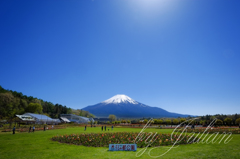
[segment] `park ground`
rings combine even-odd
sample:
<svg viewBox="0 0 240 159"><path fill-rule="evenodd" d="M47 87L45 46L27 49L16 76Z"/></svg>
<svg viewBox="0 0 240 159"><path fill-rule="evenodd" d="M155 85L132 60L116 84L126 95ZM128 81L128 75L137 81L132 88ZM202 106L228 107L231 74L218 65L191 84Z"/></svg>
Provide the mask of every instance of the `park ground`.
<svg viewBox="0 0 240 159"><path fill-rule="evenodd" d="M98 127L88 128L85 132L83 127L68 127L64 129L49 130L45 131L37 131L33 133L22 132L22 133L17 132L14 136L11 132L0 132L0 159L49 159L55 158L58 159L75 159L79 158L84 159L131 159L138 158L142 159L146 159L151 158L148 153L151 148L148 148L140 157L136 157L137 152L141 151L140 147L136 152L116 151L108 151L108 148L104 147L88 147L75 145L71 145L57 142L51 140L52 137L57 135L87 133L100 133L102 128ZM233 138L225 145L224 140L219 144L218 142L206 144L207 143L201 144L203 143L196 144L180 145L179 147L171 149L169 152L162 156L156 158L162 158L166 159L170 158L175 159L177 158L182 159L200 159L211 158L216 159L220 158L225 159L240 159L240 134L235 134L231 136ZM162 146L151 151L151 156L159 156L166 152L171 146ZM114 130L109 132L139 132L142 130L139 128L114 128ZM173 129L146 129L145 132L172 133Z"/></svg>

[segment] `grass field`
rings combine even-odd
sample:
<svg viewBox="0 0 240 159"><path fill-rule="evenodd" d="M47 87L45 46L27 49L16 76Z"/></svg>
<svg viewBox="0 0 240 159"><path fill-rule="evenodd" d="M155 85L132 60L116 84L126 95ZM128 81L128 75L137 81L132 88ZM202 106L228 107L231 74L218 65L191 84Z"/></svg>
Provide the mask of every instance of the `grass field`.
<svg viewBox="0 0 240 159"><path fill-rule="evenodd" d="M2 159L15 158L13 159L24 158L34 159L49 158L54 158L73 159L77 158L86 159L90 159L94 158L99 159L128 159L137 158L145 159L152 158L147 154L151 148L148 148L144 154L139 157L134 156L140 149L136 152L132 152L114 151L115 152L108 151L108 148L100 147L102 148L89 147L65 144L52 141L51 137L58 135L77 133L82 133L84 132L83 127L74 127L76 128L71 128L43 131L38 131L34 133L17 133L13 135L9 132L0 132L0 158ZM171 149L168 153L163 156L157 158L184 158L189 159L194 158L198 159L203 158L212 158L235 159L240 159L240 134L235 134L237 135L232 135L233 139L228 143L224 144L223 140L220 144L217 143L180 145L179 147ZM151 156L158 156L162 154L167 151L170 147L162 146L151 151ZM114 132L120 132L124 131L135 132L140 132L142 129L134 128L114 128ZM146 132L152 132L171 133L173 129L147 129ZM96 133L101 132L100 127L94 128L87 128L87 131L85 133L95 132Z"/></svg>

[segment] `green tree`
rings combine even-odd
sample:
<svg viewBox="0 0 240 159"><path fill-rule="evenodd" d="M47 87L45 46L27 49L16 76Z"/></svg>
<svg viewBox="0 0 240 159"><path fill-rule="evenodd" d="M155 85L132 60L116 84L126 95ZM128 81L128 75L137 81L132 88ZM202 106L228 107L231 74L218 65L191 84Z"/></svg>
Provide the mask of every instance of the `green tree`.
<svg viewBox="0 0 240 159"><path fill-rule="evenodd" d="M162 124L163 122L162 118L161 120L160 118L158 121L158 124Z"/></svg>
<svg viewBox="0 0 240 159"><path fill-rule="evenodd" d="M223 125L223 121L221 119L217 119L215 123L215 124L219 126L222 125Z"/></svg>
<svg viewBox="0 0 240 159"><path fill-rule="evenodd" d="M36 98L34 98L32 102L33 103L37 103L41 105L41 100L40 100Z"/></svg>
<svg viewBox="0 0 240 159"><path fill-rule="evenodd" d="M231 125L232 119L227 117L227 118L224 119L224 121L227 125Z"/></svg>
<svg viewBox="0 0 240 159"><path fill-rule="evenodd" d="M185 118L181 118L180 121L180 123L182 123L186 121L186 119Z"/></svg>
<svg viewBox="0 0 240 159"><path fill-rule="evenodd" d="M0 93L0 118L2 118L7 119L10 123L9 127L11 127L12 122L15 117L17 117L14 115L19 114L24 112L24 109L20 107L20 99L18 97L14 97L12 93L13 92L8 92L4 93Z"/></svg>
<svg viewBox="0 0 240 159"><path fill-rule="evenodd" d="M166 124L169 125L171 124L171 120L167 119L169 120L166 120Z"/></svg>
<svg viewBox="0 0 240 159"><path fill-rule="evenodd" d="M144 119L143 123L145 124L149 121L147 119Z"/></svg>
<svg viewBox="0 0 240 159"><path fill-rule="evenodd" d="M236 118L235 124L239 124L240 127L240 118L238 118L237 120Z"/></svg>
<svg viewBox="0 0 240 159"><path fill-rule="evenodd" d="M154 124L158 124L158 120L157 119L153 119Z"/></svg>
<svg viewBox="0 0 240 159"><path fill-rule="evenodd" d="M28 104L26 100L25 99L21 99L20 102L20 104L21 108L26 109L28 106Z"/></svg>
<svg viewBox="0 0 240 159"><path fill-rule="evenodd" d="M126 123L126 120L122 120L121 123Z"/></svg>
<svg viewBox="0 0 240 159"><path fill-rule="evenodd" d="M112 114L108 116L110 117L109 118L111 122L115 121L116 120L116 116Z"/></svg>
<svg viewBox="0 0 240 159"><path fill-rule="evenodd" d="M42 106L38 103L30 103L26 109L26 112L35 113L42 113Z"/></svg>
<svg viewBox="0 0 240 159"><path fill-rule="evenodd" d="M82 110L80 110L79 116L82 116Z"/></svg>
<svg viewBox="0 0 240 159"><path fill-rule="evenodd" d="M206 121L204 120L200 120L200 124L203 125L204 125Z"/></svg>
<svg viewBox="0 0 240 159"><path fill-rule="evenodd" d="M10 118L14 117L15 113L16 113L16 109L14 107L14 97L11 92L6 92L8 93L0 93L0 116L3 118Z"/></svg>
<svg viewBox="0 0 240 159"><path fill-rule="evenodd" d="M178 119L174 119L173 122L176 126L179 122L179 120Z"/></svg>

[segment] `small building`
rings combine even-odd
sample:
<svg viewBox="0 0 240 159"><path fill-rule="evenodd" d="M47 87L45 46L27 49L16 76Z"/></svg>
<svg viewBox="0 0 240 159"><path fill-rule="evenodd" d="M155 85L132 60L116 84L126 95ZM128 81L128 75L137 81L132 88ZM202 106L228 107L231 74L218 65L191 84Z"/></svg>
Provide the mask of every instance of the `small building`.
<svg viewBox="0 0 240 159"><path fill-rule="evenodd" d="M67 119L71 122L79 123L79 124L83 123L86 124L92 121L93 123L94 121L94 119L93 118L89 118L76 115L72 114L61 114L60 117L61 119L62 117Z"/></svg>

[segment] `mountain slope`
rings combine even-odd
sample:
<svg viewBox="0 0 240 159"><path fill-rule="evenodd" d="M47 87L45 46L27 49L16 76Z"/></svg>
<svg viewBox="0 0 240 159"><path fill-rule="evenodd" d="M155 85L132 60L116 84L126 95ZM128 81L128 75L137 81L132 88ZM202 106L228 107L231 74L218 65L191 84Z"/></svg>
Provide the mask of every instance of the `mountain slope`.
<svg viewBox="0 0 240 159"><path fill-rule="evenodd" d="M103 102L96 104L97 105L88 106L82 109L88 111L98 117L107 117L110 115L108 114L113 114L117 116L118 117L135 118L150 117L186 117L189 115L185 115L174 113L172 113L160 108L156 107L151 107L144 104L138 102L125 95L117 95Z"/></svg>

